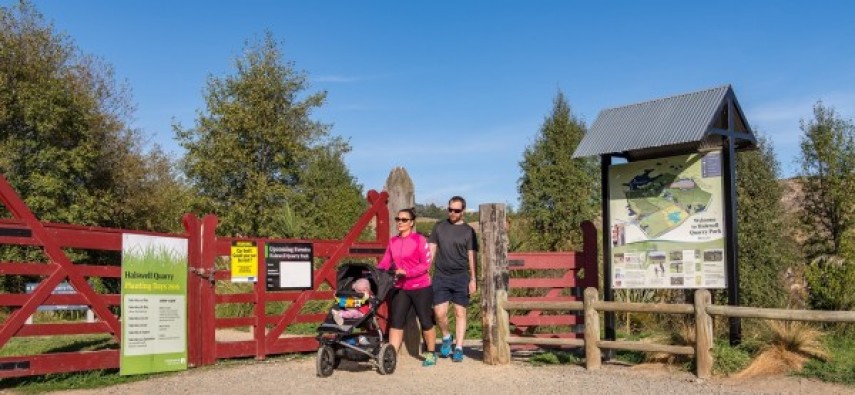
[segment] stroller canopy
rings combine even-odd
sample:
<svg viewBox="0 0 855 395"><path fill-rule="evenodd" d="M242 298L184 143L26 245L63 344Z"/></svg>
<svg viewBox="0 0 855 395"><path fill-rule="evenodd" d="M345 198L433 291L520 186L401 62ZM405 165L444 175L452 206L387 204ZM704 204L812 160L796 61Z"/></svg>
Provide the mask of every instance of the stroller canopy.
<svg viewBox="0 0 855 395"><path fill-rule="evenodd" d="M351 291L353 282L360 278L366 278L370 281L373 293L378 300L384 300L389 291L394 287L395 279L388 271L381 270L370 264L348 262L341 265L338 269L336 278L337 282L336 291Z"/></svg>

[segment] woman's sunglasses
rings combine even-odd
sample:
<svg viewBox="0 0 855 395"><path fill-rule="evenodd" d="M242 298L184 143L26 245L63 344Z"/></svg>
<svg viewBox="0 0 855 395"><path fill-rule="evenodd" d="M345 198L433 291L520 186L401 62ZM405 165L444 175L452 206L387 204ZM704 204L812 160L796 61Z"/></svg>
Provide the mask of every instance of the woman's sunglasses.
<svg viewBox="0 0 855 395"><path fill-rule="evenodd" d="M412 220L409 218L400 218L396 217L395 219L394 217L395 222L408 222Z"/></svg>

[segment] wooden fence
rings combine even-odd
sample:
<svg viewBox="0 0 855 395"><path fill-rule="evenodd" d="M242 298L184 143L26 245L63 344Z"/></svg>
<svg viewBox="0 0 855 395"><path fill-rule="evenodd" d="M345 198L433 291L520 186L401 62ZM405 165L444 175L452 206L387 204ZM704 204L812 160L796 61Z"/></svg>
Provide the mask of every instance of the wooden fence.
<svg viewBox="0 0 855 395"><path fill-rule="evenodd" d="M488 347L485 340L485 363L492 364L498 361L509 360L510 356L487 355L486 350L510 350L508 345L521 344L554 345L584 347L587 369L598 369L601 363L601 349L617 349L647 352L662 352L674 354L693 355L696 360L696 375L701 378L708 378L712 375L713 358L712 351L714 335L712 321L712 316L718 316L816 322L836 322L855 323L855 311L825 311L777 309L712 305L710 292L704 288L695 291L694 304L653 304L599 301L599 291L592 287L585 290L583 302L560 302L542 303L513 302L503 299L497 300L497 313L495 317L495 328L485 328L485 333L494 331L498 335L495 339L496 345ZM673 345L644 343L636 341L606 341L600 339L599 313L604 311L694 315L696 332L695 345ZM568 311L583 311L585 318L585 335L583 339L546 339L511 336L507 329L507 311L518 310L528 310L535 308L543 310Z"/></svg>
<svg viewBox="0 0 855 395"><path fill-rule="evenodd" d="M601 349L617 349L647 352L662 352L674 354L693 355L696 361L696 375L701 378L709 378L712 374L713 358L712 351L714 338L712 316L818 322L838 322L855 323L855 311L826 311L775 309L712 305L710 292L705 289L696 290L693 304L653 304L603 301L599 300L599 291L593 287L585 288L583 301L508 301L509 282L504 204L486 204L481 206L484 262L484 277L482 306L484 362L488 364L506 364L510 362L510 345L539 345L585 347L586 368L598 369L602 360ZM626 312L694 315L696 332L694 345L682 345L652 344L635 341L607 341L600 338L600 312ZM583 339L571 338L545 338L513 336L510 329L509 311L517 310L584 312L584 335Z"/></svg>

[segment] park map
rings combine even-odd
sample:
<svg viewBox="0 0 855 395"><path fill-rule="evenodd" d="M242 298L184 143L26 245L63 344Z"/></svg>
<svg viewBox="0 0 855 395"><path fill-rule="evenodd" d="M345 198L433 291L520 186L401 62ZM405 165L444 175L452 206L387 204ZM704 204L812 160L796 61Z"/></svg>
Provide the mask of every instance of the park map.
<svg viewBox="0 0 855 395"><path fill-rule="evenodd" d="M611 166L609 170L610 225L612 246L613 286L617 288L664 288L723 287L725 283L724 275L721 166L720 152L693 154L639 161Z"/></svg>

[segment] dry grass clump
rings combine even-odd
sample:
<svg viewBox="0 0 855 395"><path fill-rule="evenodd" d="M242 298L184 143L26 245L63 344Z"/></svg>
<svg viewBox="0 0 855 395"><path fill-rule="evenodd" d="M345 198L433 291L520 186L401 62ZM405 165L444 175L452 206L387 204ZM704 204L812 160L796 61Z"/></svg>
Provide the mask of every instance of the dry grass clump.
<svg viewBox="0 0 855 395"><path fill-rule="evenodd" d="M813 358L828 360L830 355L821 342L823 332L804 322L778 321L766 321L769 339L768 344L746 369L738 373L733 377L742 378L747 378L765 375L772 375L801 370L808 359Z"/></svg>
<svg viewBox="0 0 855 395"><path fill-rule="evenodd" d="M695 342L696 334L694 325L689 323L677 321L673 323L672 329L666 334L655 336L641 340L642 342L646 342L660 344L685 345L693 346ZM647 367L681 365L691 361L694 356L688 355L674 354L662 352L646 352L645 355L644 363L636 366L642 369Z"/></svg>

